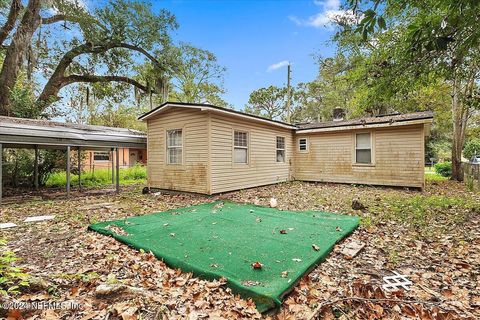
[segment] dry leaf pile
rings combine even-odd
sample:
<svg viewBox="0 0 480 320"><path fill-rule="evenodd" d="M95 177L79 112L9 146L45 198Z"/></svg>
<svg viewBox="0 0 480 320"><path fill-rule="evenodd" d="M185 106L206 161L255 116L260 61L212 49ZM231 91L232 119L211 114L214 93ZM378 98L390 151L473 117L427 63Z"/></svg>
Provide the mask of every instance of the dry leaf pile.
<svg viewBox="0 0 480 320"><path fill-rule="evenodd" d="M9 239L9 246L22 259L17 264L32 276L30 287L23 290L16 300L35 301L44 300L73 301L82 305L82 310L10 311L10 318L66 319L212 319L261 318L251 301L246 301L236 296L224 285L226 280L207 281L168 267L149 253L136 251L108 237L86 231L88 225L96 221L118 219L192 205L220 198L269 206L272 198L276 199L276 207L281 210L320 210L362 216L362 226L342 243L337 244L328 258L297 284L280 309L262 317L273 319L312 319L320 317L327 319L398 319L404 317L427 319L480 319L480 195L468 192L462 184L447 181L428 184L424 193L401 189L293 182L235 192L215 197L194 195L142 194L140 187L132 187L122 194L7 205L0 209L2 220L17 223L20 227L1 231ZM407 275L413 283L410 291L400 290L386 293L381 287L383 276L392 275L392 270ZM56 214L55 220L29 224L21 223L26 216ZM366 245L353 257L346 257L341 251L352 241ZM317 245L312 243L312 250L316 250Z"/></svg>

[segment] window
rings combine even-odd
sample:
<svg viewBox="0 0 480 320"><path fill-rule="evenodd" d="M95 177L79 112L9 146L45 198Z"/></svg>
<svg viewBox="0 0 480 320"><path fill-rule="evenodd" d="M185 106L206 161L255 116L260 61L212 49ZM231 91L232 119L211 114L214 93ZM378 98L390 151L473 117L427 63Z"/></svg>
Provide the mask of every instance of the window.
<svg viewBox="0 0 480 320"><path fill-rule="evenodd" d="M182 131L181 129L177 129L175 130L171 130L167 131L167 163L170 164L182 164Z"/></svg>
<svg viewBox="0 0 480 320"><path fill-rule="evenodd" d="M303 138L298 140L299 142L299 150L302 151L307 151L307 139L305 138Z"/></svg>
<svg viewBox="0 0 480 320"><path fill-rule="evenodd" d="M370 164L372 159L371 152L371 134L369 133L363 133L359 134L356 134L355 151L356 163L366 164Z"/></svg>
<svg viewBox="0 0 480 320"><path fill-rule="evenodd" d="M235 131L234 132L234 163L239 164L247 164L248 162L248 136L247 132Z"/></svg>
<svg viewBox="0 0 480 320"><path fill-rule="evenodd" d="M110 153L108 152L94 152L94 161L109 161L110 159Z"/></svg>
<svg viewBox="0 0 480 320"><path fill-rule="evenodd" d="M283 137L276 137L276 162L285 162L285 138Z"/></svg>

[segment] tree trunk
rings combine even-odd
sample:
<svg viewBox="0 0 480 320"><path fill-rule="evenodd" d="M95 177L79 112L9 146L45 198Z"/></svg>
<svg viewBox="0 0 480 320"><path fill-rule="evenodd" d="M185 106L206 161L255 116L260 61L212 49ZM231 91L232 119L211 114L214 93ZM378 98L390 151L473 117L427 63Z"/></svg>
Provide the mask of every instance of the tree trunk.
<svg viewBox="0 0 480 320"><path fill-rule="evenodd" d="M40 0L29 0L27 7L20 24L17 29L7 50L5 56L0 74L0 115L11 116L11 101L10 99L11 91L14 87L21 67L24 61L26 51L31 42L33 35L39 24L41 19L39 14L40 10Z"/></svg>
<svg viewBox="0 0 480 320"><path fill-rule="evenodd" d="M462 156L462 152L465 140L465 133L467 118L467 113L464 107L461 103L459 97L460 89L460 85L459 81L456 76L453 82L452 109L453 125L453 132L452 155L452 180L463 181L462 161L461 160Z"/></svg>
<svg viewBox="0 0 480 320"><path fill-rule="evenodd" d="M22 7L21 0L12 0L8 16L6 21L4 25L0 30L0 45L3 45L3 43L8 36L11 31L14 27L19 13Z"/></svg>

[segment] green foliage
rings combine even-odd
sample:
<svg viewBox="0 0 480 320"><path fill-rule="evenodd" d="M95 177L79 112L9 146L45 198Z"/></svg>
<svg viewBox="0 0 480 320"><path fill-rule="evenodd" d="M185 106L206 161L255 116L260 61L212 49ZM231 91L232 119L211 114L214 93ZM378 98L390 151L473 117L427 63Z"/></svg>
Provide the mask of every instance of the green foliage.
<svg viewBox="0 0 480 320"><path fill-rule="evenodd" d="M469 160L474 156L480 156L480 139L478 138L472 138L468 140L463 150L464 156Z"/></svg>
<svg viewBox="0 0 480 320"><path fill-rule="evenodd" d="M95 187L108 185L112 183L112 170L107 168L102 168L86 172L81 173L81 182L83 186L90 187ZM146 177L146 167L141 165L135 165L135 166L123 169L122 167L120 170L120 184L125 185L139 183L145 183ZM62 187L66 186L66 173L62 171L52 173L46 183L46 186L51 187ZM78 184L78 175L74 174L71 174L71 185L75 185Z"/></svg>
<svg viewBox="0 0 480 320"><path fill-rule="evenodd" d="M295 91L294 98L296 107L292 118L297 122L322 120L324 121L331 120L333 109L337 107L352 111L352 100L355 93L355 89L356 85L352 76L355 68L361 66L360 58L352 55L348 57L341 53L339 53L333 57L329 58L316 57L318 68L318 73L317 77L314 81L306 83L301 83Z"/></svg>
<svg viewBox="0 0 480 320"><path fill-rule="evenodd" d="M12 187L28 186L29 187L33 185L34 159L34 150L30 149L10 149L6 148L4 152L4 164L3 173L4 183ZM58 150L39 150L39 165L38 169L40 186L44 185L51 171L56 167L64 166L65 152Z"/></svg>
<svg viewBox="0 0 480 320"><path fill-rule="evenodd" d="M134 129L146 132L146 125L144 122L138 121L138 117L149 109L140 107L119 105L115 107L113 104L109 104L103 108L99 108L96 110L90 112L88 120L88 123L94 125L100 125L112 127L116 127Z"/></svg>
<svg viewBox="0 0 480 320"><path fill-rule="evenodd" d="M437 163L437 161L441 162L447 160L451 160L451 142L447 140L440 139L435 137L431 137L428 141L426 145L426 161L429 162L432 157Z"/></svg>
<svg viewBox="0 0 480 320"><path fill-rule="evenodd" d="M256 90L251 93L249 97L248 104L244 110L245 112L265 117L271 119L281 120L285 120L286 116L286 108L287 88L282 88L274 86L270 86L266 88L261 88Z"/></svg>
<svg viewBox="0 0 480 320"><path fill-rule="evenodd" d="M19 289L22 287L28 286L28 275L23 272L21 268L14 266L14 263L19 260L16 256L14 252L8 249L6 240L0 238L0 295L6 296L19 293Z"/></svg>
<svg viewBox="0 0 480 320"><path fill-rule="evenodd" d="M442 162L444 163L439 163L435 164L434 169L435 167L435 172L439 174L444 177L451 177L452 171L452 163L450 162Z"/></svg>

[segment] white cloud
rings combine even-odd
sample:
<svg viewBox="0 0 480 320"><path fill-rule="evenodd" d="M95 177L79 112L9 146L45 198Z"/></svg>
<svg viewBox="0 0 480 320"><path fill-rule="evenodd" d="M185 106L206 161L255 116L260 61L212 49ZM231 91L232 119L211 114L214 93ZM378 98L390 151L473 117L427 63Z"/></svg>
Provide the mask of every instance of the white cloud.
<svg viewBox="0 0 480 320"><path fill-rule="evenodd" d="M309 26L317 28L327 28L332 27L333 24L340 21L343 23L352 23L356 21L355 16L353 12L346 10L341 9L341 5L339 0L323 0L325 1L314 0L315 5L320 6L321 11L315 15L311 16L306 19L302 19L295 16L290 16L289 19L299 26Z"/></svg>
<svg viewBox="0 0 480 320"><path fill-rule="evenodd" d="M271 72L286 66L290 63L286 60L284 60L277 63L271 65L267 68L267 72Z"/></svg>

